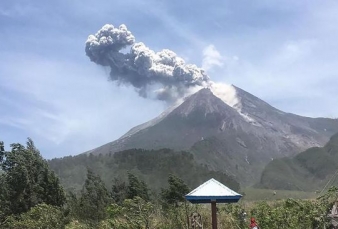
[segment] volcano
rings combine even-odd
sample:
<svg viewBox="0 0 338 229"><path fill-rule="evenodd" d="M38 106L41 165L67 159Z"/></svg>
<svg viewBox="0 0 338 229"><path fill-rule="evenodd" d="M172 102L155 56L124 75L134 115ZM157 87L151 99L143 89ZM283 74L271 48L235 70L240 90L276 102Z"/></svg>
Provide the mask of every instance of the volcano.
<svg viewBox="0 0 338 229"><path fill-rule="evenodd" d="M329 140L332 135L338 132L338 120L326 118L310 118L284 112L273 107L267 103L251 94L235 86L232 86L236 93L238 103L229 105L209 89L205 88L186 98L180 105L172 107L156 118L133 128L118 139L85 153L100 154L106 154L133 148L150 149L170 148L176 150L185 150L193 152L196 160L214 170L223 171L233 176L244 186L251 185L258 181L261 173L267 163L276 158L295 155L311 147L322 146Z"/></svg>

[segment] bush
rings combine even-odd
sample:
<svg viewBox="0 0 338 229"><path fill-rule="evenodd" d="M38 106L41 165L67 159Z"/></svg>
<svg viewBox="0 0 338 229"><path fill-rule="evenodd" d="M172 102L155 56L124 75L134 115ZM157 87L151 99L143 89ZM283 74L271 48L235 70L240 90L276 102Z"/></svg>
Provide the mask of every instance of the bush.
<svg viewBox="0 0 338 229"><path fill-rule="evenodd" d="M24 213L17 217L13 216L8 217L4 226L4 228L13 229L52 229L50 228L57 229L61 229L65 228L65 224L63 214L60 208L44 204L40 204L30 209L30 211Z"/></svg>
<svg viewBox="0 0 338 229"><path fill-rule="evenodd" d="M149 202L148 202L137 196L132 199L126 199L121 206L116 204L113 204L108 207L109 218L106 223L110 224L113 228L118 229L137 229L150 228L153 221L154 210L154 206Z"/></svg>

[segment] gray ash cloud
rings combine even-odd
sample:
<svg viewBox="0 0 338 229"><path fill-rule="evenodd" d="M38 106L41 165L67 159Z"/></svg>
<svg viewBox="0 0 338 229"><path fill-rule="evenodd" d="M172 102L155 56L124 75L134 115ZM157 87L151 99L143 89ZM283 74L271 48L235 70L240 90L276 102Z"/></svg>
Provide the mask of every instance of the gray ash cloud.
<svg viewBox="0 0 338 229"><path fill-rule="evenodd" d="M117 28L112 25L107 24L100 29L95 35L91 35L87 38L85 51L90 60L99 65L110 67L110 78L120 84L132 85L141 97L146 97L154 92L157 99L165 101L169 103L173 102L187 94L189 90L198 86L203 87L207 86L210 82L208 75L200 68L192 64L186 64L182 58L178 57L176 53L168 49L164 49L158 52L153 51L141 42L135 42L135 38L125 25L121 25ZM130 52L126 51L130 46Z"/></svg>

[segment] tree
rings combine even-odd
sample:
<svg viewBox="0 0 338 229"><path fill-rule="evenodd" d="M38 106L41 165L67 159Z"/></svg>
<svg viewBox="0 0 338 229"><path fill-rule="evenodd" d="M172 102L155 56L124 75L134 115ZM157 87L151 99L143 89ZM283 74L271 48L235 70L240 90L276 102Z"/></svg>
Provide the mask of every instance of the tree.
<svg viewBox="0 0 338 229"><path fill-rule="evenodd" d="M89 168L87 171L87 178L81 192L80 203L80 209L79 216L81 220L87 221L91 221L95 223L98 223L106 217L106 208L110 203L110 199L109 194L106 188L104 183L99 176L94 174Z"/></svg>
<svg viewBox="0 0 338 229"><path fill-rule="evenodd" d="M189 218L188 212L188 208L187 205L185 201L185 196L189 191L189 189L182 179L179 178L174 175L170 174L168 178L169 187L166 189L162 189L161 194L161 198L162 206L165 211L166 215L166 217L170 218L174 217L174 225L171 225L175 228L178 228L182 226L182 220L181 216L182 216L179 206L180 201L181 202L185 202L184 209L185 207L185 215L184 217L187 223Z"/></svg>
<svg viewBox="0 0 338 229"><path fill-rule="evenodd" d="M127 199L132 199L137 196L141 198L146 201L149 201L149 194L148 192L149 190L145 182L140 180L134 175L132 173L128 173L128 181L129 183L127 189Z"/></svg>
<svg viewBox="0 0 338 229"><path fill-rule="evenodd" d="M185 184L183 180L179 178L174 175L170 174L168 180L169 185L168 189L162 189L161 193L161 197L165 204L172 204L176 206L177 206L179 202L183 202L185 201L185 197L184 197L189 191L189 187Z"/></svg>
<svg viewBox="0 0 338 229"><path fill-rule="evenodd" d="M5 151L2 142L0 144L0 166L3 172L0 176L0 183L2 184L0 190L0 201L2 209L4 215L19 214L29 211L33 207L39 204L44 203L55 206L62 206L65 202L65 194L59 180L51 170L49 170L47 162L42 158L39 151L35 146L32 140L29 137L25 148L22 144L11 144L11 151Z"/></svg>
<svg viewBox="0 0 338 229"><path fill-rule="evenodd" d="M127 193L127 186L125 182L120 179L116 178L115 178L113 182L111 195L114 202L118 204L122 204L122 202L126 199Z"/></svg>
<svg viewBox="0 0 338 229"><path fill-rule="evenodd" d="M4 173L0 167L0 207L1 205L0 212L0 224L1 226L1 222L4 221L6 214L4 213L8 212L8 204L6 198L8 194L7 193L7 185L5 181L5 177ZM2 161L4 153L4 143L2 142L0 142L0 162Z"/></svg>

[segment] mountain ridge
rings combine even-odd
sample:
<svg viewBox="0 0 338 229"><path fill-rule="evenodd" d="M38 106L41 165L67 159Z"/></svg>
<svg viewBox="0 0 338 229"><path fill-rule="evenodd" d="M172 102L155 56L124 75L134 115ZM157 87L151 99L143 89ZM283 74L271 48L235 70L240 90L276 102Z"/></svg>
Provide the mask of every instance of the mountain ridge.
<svg viewBox="0 0 338 229"><path fill-rule="evenodd" d="M273 159L288 156L292 156L308 148L323 146L334 133L338 132L338 120L322 118L314 118L304 117L281 111L255 96L233 85L239 103L228 105L222 98L218 97L209 89L205 88L188 97L180 104L168 110L158 117L150 121L133 128L120 138L88 152L95 154L106 154L134 148L151 149L170 148L176 150L190 150L196 154L196 160L209 166L215 170L227 171L235 175L245 184L251 184L259 180L260 174L266 164Z"/></svg>
<svg viewBox="0 0 338 229"><path fill-rule="evenodd" d="M304 191L315 191L324 188L324 186L337 185L338 181L336 178L337 174L336 174L338 166L338 133L331 137L325 146L321 147L313 147L302 152L291 158L284 158L276 159L267 164L267 165L263 171L260 181L256 186L259 187L271 189L299 190Z"/></svg>

